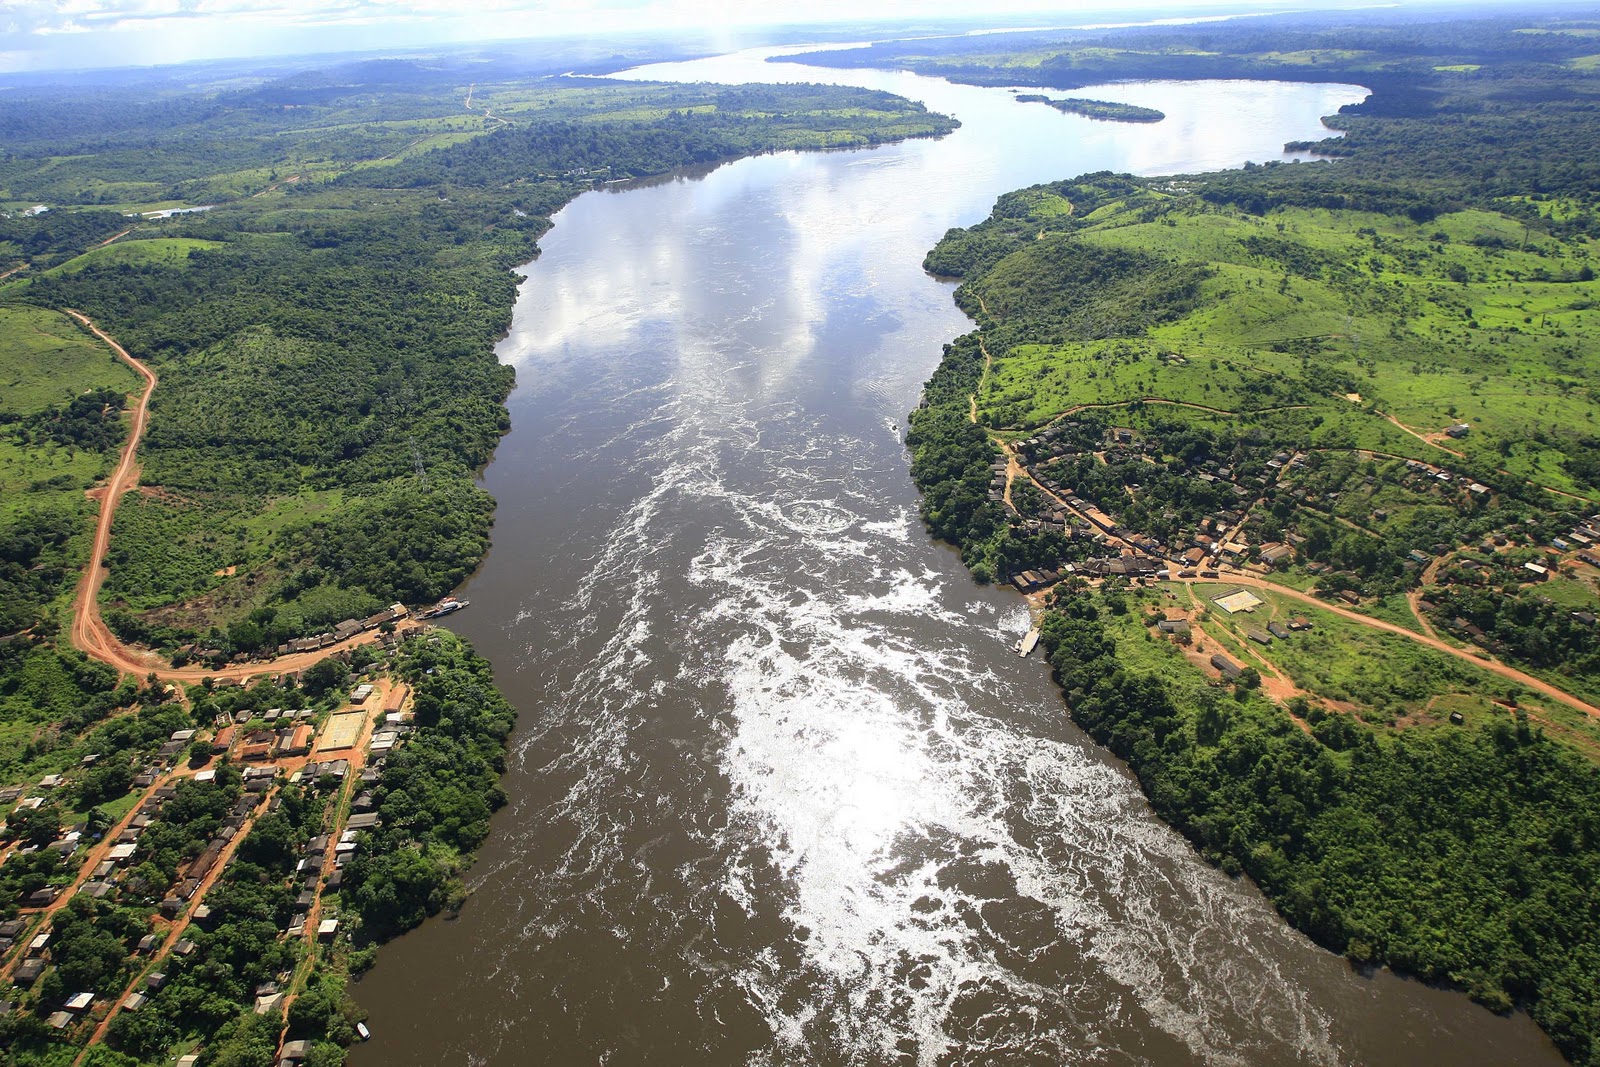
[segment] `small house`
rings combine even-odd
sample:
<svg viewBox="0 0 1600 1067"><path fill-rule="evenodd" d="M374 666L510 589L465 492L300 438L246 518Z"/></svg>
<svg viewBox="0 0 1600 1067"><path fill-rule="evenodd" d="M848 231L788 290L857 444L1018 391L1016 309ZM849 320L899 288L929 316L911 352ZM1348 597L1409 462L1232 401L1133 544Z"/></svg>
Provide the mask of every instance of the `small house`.
<svg viewBox="0 0 1600 1067"><path fill-rule="evenodd" d="M1240 677L1241 668L1226 657L1216 653L1211 658L1211 665L1221 672L1223 676L1229 679L1236 679Z"/></svg>

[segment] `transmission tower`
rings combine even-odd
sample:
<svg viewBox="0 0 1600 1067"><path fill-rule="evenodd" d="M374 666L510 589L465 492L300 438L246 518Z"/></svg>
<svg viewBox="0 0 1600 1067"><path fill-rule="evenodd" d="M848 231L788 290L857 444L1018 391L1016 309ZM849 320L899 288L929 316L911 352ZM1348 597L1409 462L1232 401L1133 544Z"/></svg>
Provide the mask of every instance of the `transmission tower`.
<svg viewBox="0 0 1600 1067"><path fill-rule="evenodd" d="M418 479L423 488L427 488L427 478L421 450L414 436L407 438L414 464L414 469Z"/></svg>

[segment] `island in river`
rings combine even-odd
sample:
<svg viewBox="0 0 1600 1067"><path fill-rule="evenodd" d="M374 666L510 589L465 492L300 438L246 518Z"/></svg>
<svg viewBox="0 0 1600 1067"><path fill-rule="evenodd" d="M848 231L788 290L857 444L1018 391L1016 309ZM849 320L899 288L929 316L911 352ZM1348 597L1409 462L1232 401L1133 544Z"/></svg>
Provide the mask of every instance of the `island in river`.
<svg viewBox="0 0 1600 1067"><path fill-rule="evenodd" d="M1053 98L1040 94L1019 94L1014 98L1021 103L1043 103L1067 114L1074 114L1097 120L1140 123L1156 123L1166 118L1165 114L1157 109L1115 102L1077 98Z"/></svg>

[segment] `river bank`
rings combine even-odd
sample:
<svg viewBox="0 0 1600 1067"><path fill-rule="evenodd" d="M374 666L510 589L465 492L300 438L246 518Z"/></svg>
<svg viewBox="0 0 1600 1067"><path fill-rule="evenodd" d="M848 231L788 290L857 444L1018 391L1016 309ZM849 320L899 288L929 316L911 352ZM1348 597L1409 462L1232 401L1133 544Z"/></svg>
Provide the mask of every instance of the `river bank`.
<svg viewBox="0 0 1600 1067"><path fill-rule="evenodd" d="M949 226L979 220L1002 190L1092 168L1163 173L1259 160L1362 92L1352 87L1117 86L1115 98L1164 110L1173 126L1111 127L1015 104L1008 94L877 72L849 72L856 80L907 94L963 121L952 137L854 153L757 157L690 179L574 200L544 241L499 356L518 371L511 426L483 480L499 503L495 549L463 591L475 605L460 622L524 713L512 741L503 809L470 877L471 902L451 925L429 924L391 945L358 994L373 1016L374 1042L353 1051L354 1064L511 1060L531 1046L560 1058L616 1062L910 1062L1028 1056L1063 1062L1090 1048L1138 1049L1151 1062L1405 1063L1439 1050L1466 1063L1551 1063L1549 1046L1527 1021L1499 1019L1457 997L1380 974L1365 979L1285 927L1257 892L1212 870L1150 812L1131 776L1065 720L1045 670L1014 656L1027 616L1010 595L970 584L952 555L921 533L899 429L942 344L966 329L947 287L921 273L922 254ZM743 54L634 76L724 79L819 76ZM441 989L439 973L490 976Z"/></svg>

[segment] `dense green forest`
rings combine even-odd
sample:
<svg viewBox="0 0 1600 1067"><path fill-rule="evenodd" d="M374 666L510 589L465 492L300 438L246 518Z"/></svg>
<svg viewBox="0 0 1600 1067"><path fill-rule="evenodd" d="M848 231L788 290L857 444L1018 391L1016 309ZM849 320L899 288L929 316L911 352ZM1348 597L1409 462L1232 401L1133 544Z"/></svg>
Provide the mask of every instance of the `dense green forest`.
<svg viewBox="0 0 1600 1067"><path fill-rule="evenodd" d="M1243 683L1233 694L1186 678L1181 682L1130 664L1125 646L1147 643L1135 605L1080 593L1060 596L1044 624L1042 642L1076 721L1133 768L1156 810L1227 871L1248 873L1294 925L1359 964L1382 963L1427 979L1454 983L1500 1011L1525 1004L1573 1062L1594 1063L1600 942L1592 916L1595 879L1600 873L1600 769L1529 726L1526 715L1474 729L1382 734L1341 715L1311 711L1309 733Z"/></svg>
<svg viewBox="0 0 1600 1067"><path fill-rule="evenodd" d="M137 378L64 312L82 310L161 376L140 450L140 486L118 508L102 594L106 621L121 637L171 653L175 665L270 657L279 644L389 607L431 601L465 580L487 552L494 502L475 482L509 423L503 402L514 378L493 354L510 321L519 265L533 258L556 210L599 183L768 151L854 147L949 132L954 122L887 93L817 87L672 87L572 80L472 59L385 60L240 77L202 88L153 74L126 87L20 88L0 101L0 374L9 386L0 396L0 784L34 793L0 823L0 918L51 933L43 973L7 986L0 1063L64 1065L125 990L139 990L84 1060L91 1065L162 1063L198 1046L207 1064L264 1065L277 1061L280 1017L317 1067L341 1063L361 1015L345 994L346 977L370 965L377 944L462 901L461 877L488 831L514 715L483 660L447 631L383 637L280 681L168 687L153 674L140 684L69 649L63 627L85 562L95 503L84 496L116 463ZM329 767L297 781L234 761L223 724L281 747L280 715L318 723L342 706L356 677L400 680L412 694L402 729L360 801L370 823L330 848L356 793ZM138 810L136 855L40 923L38 907L73 884L93 845ZM152 951L155 910L192 922L177 945ZM313 903L345 924L336 938L296 933ZM202 908L183 909L205 862L224 864ZM80 991L99 998L93 1016L71 1016L62 1006ZM280 981L298 994L284 1016L273 1011ZM0 947L22 959L13 930ZM218 860L236 830L237 852Z"/></svg>
<svg viewBox="0 0 1600 1067"><path fill-rule="evenodd" d="M1122 103L1082 98L1054 99L1040 94L1018 94L1015 99L1021 103L1043 103L1065 113L1074 114L1097 120L1143 123L1161 122L1166 114L1156 109Z"/></svg>
<svg viewBox="0 0 1600 1067"><path fill-rule="evenodd" d="M1244 627L1181 582L1129 589L1121 576L1090 580L1131 543L1171 570L1222 566L1218 530L1236 539L1231 572L1336 599L1352 614L1518 665L1591 703L1600 689L1596 643L1600 572L1583 549L1600 494L1594 471L1596 266L1600 155L1592 23L1494 19L1445 23L1351 15L1332 27L1296 17L1203 27L997 39L906 42L806 61L887 63L976 83L1075 88L1115 77L1269 77L1360 82L1374 94L1327 122L1343 136L1305 147L1340 161L1257 166L1172 180L1093 174L1006 194L983 224L951 231L928 255L927 269L961 281L955 297L979 328L949 345L911 420L912 469L931 531L958 546L977 579L1050 585L1042 639L1074 720L1128 762L1158 810L1226 871L1250 875L1295 926L1348 957L1459 986L1498 1011L1525 1007L1574 1063L1600 1063L1600 940L1596 940L1595 827L1600 825L1600 743L1587 716L1451 659L1264 592L1278 630L1246 640ZM1278 611L1311 612L1319 637L1296 637ZM1176 607L1184 626L1167 637L1149 629ZM1012 481L995 465L1009 452L1026 473ZM1118 541L1072 515L1103 514Z"/></svg>
<svg viewBox="0 0 1600 1067"><path fill-rule="evenodd" d="M328 712L375 653L319 664L294 684L175 689L125 679L65 648L59 621L84 557L93 485L122 441L129 378L59 312L80 308L163 375L141 456L144 493L120 508L104 594L108 620L126 639L244 658L347 617L438 596L470 573L487 549L493 503L473 480L504 431L511 374L492 354L510 319L516 276L561 205L598 183L767 151L855 146L949 131L953 122L891 95L844 88L628 86L530 75L526 67L389 59L270 74L214 86L24 88L0 97L0 274L0 364L11 382L0 407L0 785L66 772L60 793L7 826L19 846L48 846L71 826L102 833L133 799L133 775L184 729L285 708ZM928 257L982 329L947 346L908 438L928 524L987 581L1103 556L1031 483L997 500L992 469L1002 441L1118 522L1170 542L1262 486L1241 528L1251 542L1296 545L1274 580L1353 596L1357 611L1419 629L1403 598L1427 593L1438 626L1463 619L1506 657L1572 687L1593 683L1594 635L1580 619L1595 582L1575 565L1535 588L1517 575L1600 500L1592 249L1600 163L1592 24L1499 18L1465 23L1362 14L1018 38L954 38L874 47L868 60L979 83L1070 89L1118 78L1245 77L1359 81L1374 95L1329 121L1344 136L1309 147L1340 162L1262 167L1164 182L1098 174L1007 195L986 223L950 233ZM1594 839L1600 816L1593 729L1556 704L1498 691L1452 660L1393 658L1320 614L1321 651L1279 661L1301 697L1270 703L1253 665L1228 687L1148 629L1156 606L1112 580L1094 594L1072 581L1056 595L1043 640L1076 719L1133 767L1157 808L1224 869L1251 875L1290 920L1337 952L1461 986L1494 1008L1526 1007L1574 1062L1600 1063ZM347 921L335 966L313 971L287 1020L319 1065L339 1062L359 1017L343 995L344 975L371 962L371 945L461 901L461 875L496 809L511 714L482 661L448 633L404 642L392 668L415 688L415 728L371 790L376 815L336 899ZM283 784L279 808L254 820L181 961L140 1012L121 1014L92 1063L152 1063L203 1039L208 1063L269 1064L279 1034L252 1006L257 990L300 961L278 933L295 908L294 867L335 806L329 780ZM69 991L121 992L155 900L245 799L240 774L225 759L210 782L184 782L145 836L131 882L106 902L75 899L57 915L52 965L25 1010L0 1017L2 1055L19 1064L58 1063L66 1050L43 1019ZM0 866L4 909L66 877L45 847ZM1443 537L1450 552L1430 587L1419 564ZM1460 419L1467 436L1428 442ZM806 61L862 63L849 51Z"/></svg>
<svg viewBox="0 0 1600 1067"><path fill-rule="evenodd" d="M1 199L55 196L85 205L103 200L106 173L157 205L196 195L236 194L210 211L143 220L119 243L82 252L110 223L85 228L66 207L12 222L18 254L37 253L28 272L0 289L0 300L83 310L164 375L141 452L143 484L161 489L119 512L105 597L108 617L124 637L169 647L201 640L227 654L260 652L381 603L435 599L469 574L487 548L493 502L472 483L505 428L511 371L495 362L492 345L509 324L516 279L509 268L531 259L554 211L595 182L780 149L858 146L951 130L951 121L886 93L819 87L490 86L474 90L486 113L464 110L460 83L380 64L301 100L287 129L281 102L306 76L196 103L166 100L145 112L144 143L57 140L12 150L0 171ZM81 437L91 428L71 411L33 421L16 432ZM237 135L222 145L199 130L208 121L221 121ZM351 122L348 138L329 133L328 122Z"/></svg>

